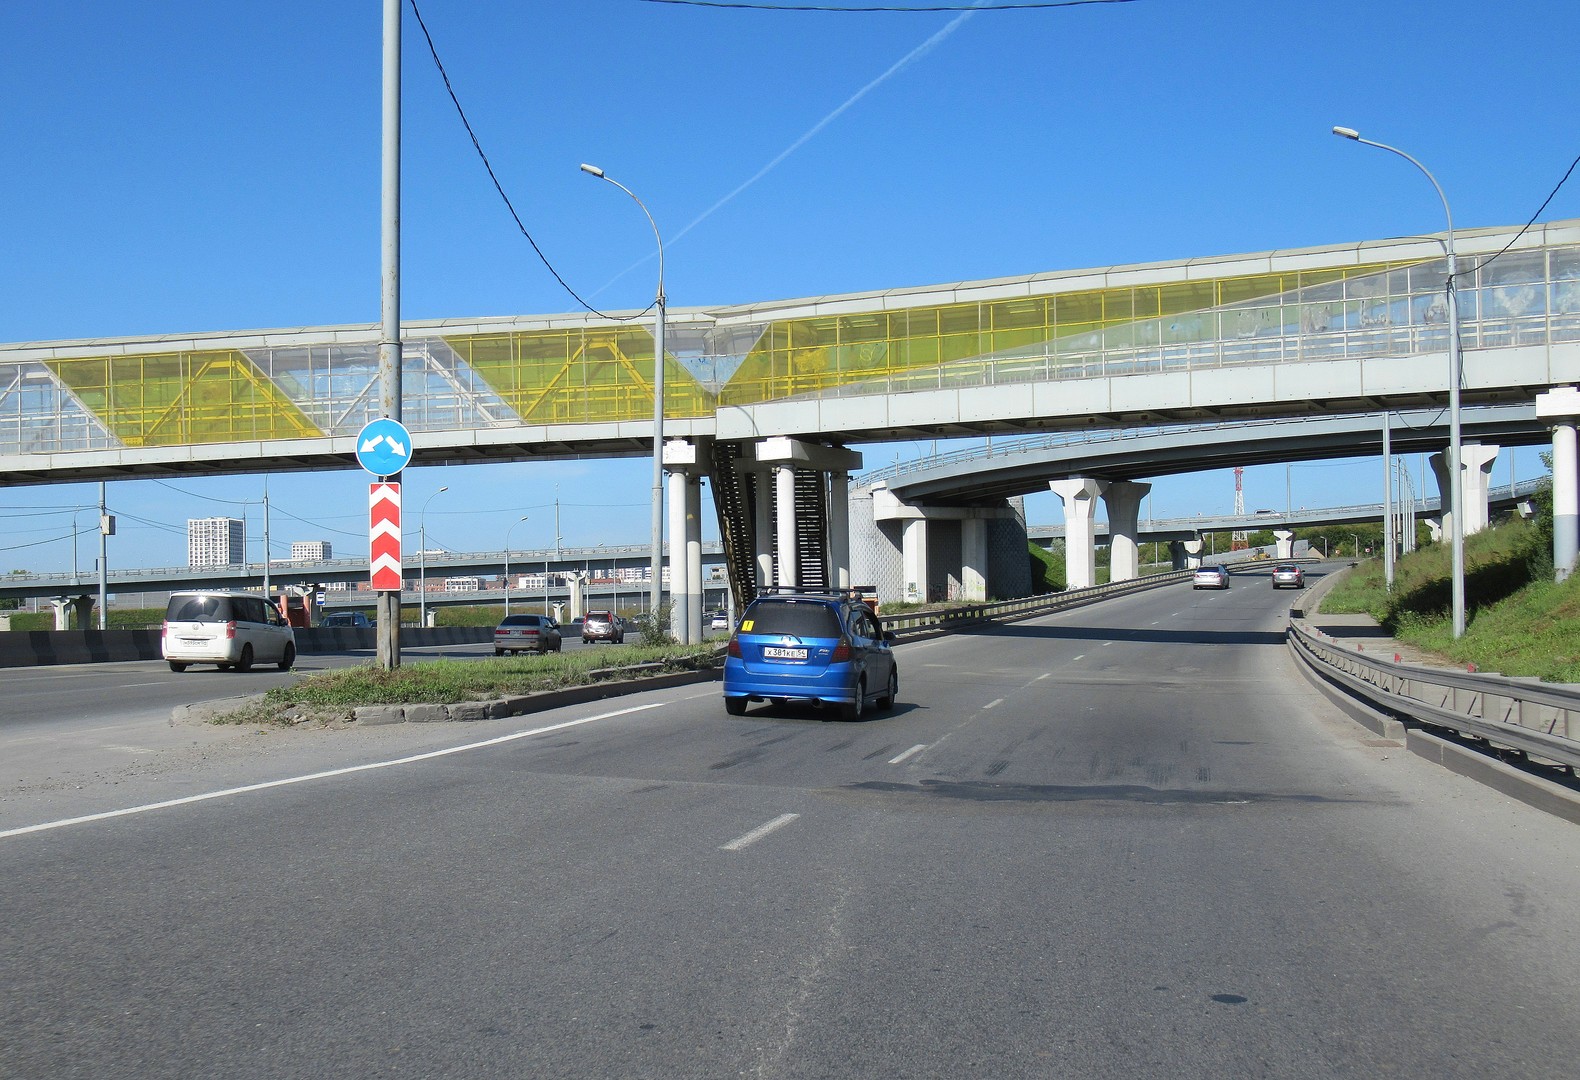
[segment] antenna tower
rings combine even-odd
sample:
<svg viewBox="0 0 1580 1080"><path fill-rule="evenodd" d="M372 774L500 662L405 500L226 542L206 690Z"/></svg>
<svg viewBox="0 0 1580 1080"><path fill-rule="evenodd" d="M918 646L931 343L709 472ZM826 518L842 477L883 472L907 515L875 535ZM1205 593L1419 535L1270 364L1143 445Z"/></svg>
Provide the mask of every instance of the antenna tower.
<svg viewBox="0 0 1580 1080"><path fill-rule="evenodd" d="M1243 488L1243 467L1237 465L1234 470L1235 491L1234 510L1236 518L1243 519L1245 512ZM1249 547L1247 532L1242 528L1236 528L1231 535L1231 551L1243 550Z"/></svg>

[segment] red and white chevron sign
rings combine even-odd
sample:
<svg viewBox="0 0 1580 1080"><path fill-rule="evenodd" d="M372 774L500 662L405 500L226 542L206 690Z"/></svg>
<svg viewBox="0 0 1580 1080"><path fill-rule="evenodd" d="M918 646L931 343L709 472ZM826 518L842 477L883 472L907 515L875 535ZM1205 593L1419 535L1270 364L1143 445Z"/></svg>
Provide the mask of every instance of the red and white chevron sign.
<svg viewBox="0 0 1580 1080"><path fill-rule="evenodd" d="M401 542L401 502L400 483L370 483L370 543L371 587L375 592L400 592L402 587Z"/></svg>

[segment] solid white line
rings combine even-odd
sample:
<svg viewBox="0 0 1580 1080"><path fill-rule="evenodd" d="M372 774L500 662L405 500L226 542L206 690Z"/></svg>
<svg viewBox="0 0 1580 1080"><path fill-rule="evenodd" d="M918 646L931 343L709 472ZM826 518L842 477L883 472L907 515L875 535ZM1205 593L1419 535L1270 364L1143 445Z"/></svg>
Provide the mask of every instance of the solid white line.
<svg viewBox="0 0 1580 1080"><path fill-rule="evenodd" d="M926 749L926 744L918 744L889 760L888 764L898 764L917 754Z"/></svg>
<svg viewBox="0 0 1580 1080"><path fill-rule="evenodd" d="M720 850L733 851L740 850L797 819L801 815L794 813L786 813L726 844L721 846Z"/></svg>
<svg viewBox="0 0 1580 1080"><path fill-rule="evenodd" d="M996 699L984 706L984 710L990 709L994 708L1003 702L1004 699L1000 698Z"/></svg>
<svg viewBox="0 0 1580 1080"><path fill-rule="evenodd" d="M501 744L598 721L660 707L665 703L657 702L590 716L476 742L401 758L369 763L226 789L121 809L0 831L0 839L57 829L69 826L129 816L157 810L290 785L429 760Z"/></svg>

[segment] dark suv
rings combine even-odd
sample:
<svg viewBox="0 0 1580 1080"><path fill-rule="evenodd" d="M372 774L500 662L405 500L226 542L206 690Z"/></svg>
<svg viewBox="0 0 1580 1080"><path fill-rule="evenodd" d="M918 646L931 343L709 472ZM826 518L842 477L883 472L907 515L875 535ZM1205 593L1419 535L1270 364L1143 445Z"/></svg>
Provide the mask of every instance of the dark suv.
<svg viewBox="0 0 1580 1080"><path fill-rule="evenodd" d="M838 705L845 719L859 719L870 702L886 710L894 705L898 687L897 667L891 646L894 634L883 630L870 608L855 594L791 589L767 588L746 608L729 640L723 676L724 703L728 713L740 716L751 701L810 701L817 705Z"/></svg>
<svg viewBox="0 0 1580 1080"><path fill-rule="evenodd" d="M616 644L623 643L624 629L622 620L610 610L587 611L583 619L581 632L583 644L601 641Z"/></svg>

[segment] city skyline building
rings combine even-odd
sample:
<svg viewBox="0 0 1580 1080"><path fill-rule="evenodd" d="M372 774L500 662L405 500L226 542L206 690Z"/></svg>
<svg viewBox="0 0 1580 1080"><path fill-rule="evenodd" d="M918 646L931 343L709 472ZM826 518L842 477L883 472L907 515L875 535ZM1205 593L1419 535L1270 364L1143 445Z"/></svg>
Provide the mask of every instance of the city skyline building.
<svg viewBox="0 0 1580 1080"><path fill-rule="evenodd" d="M245 563L245 523L242 519L223 517L188 519L188 566L193 568L237 566Z"/></svg>

